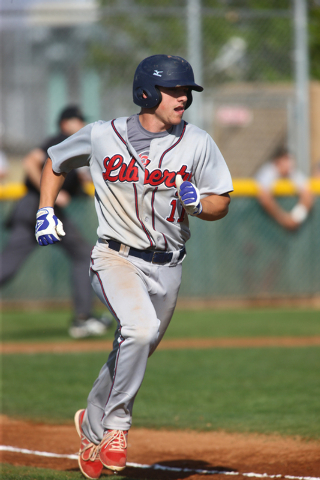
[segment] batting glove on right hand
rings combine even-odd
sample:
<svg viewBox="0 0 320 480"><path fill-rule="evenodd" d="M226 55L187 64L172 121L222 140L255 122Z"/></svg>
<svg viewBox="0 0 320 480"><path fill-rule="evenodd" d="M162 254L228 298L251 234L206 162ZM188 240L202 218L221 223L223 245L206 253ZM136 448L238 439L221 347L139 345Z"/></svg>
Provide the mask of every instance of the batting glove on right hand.
<svg viewBox="0 0 320 480"><path fill-rule="evenodd" d="M36 216L37 222L36 221L35 236L37 241L40 246L46 246L61 241L61 237L65 235L62 222L57 218L52 207L45 207L40 209L39 209Z"/></svg>
<svg viewBox="0 0 320 480"><path fill-rule="evenodd" d="M196 186L192 184L192 183L188 181L183 181L182 175L176 175L176 186L178 190L178 195L180 202L188 214L194 216L200 215L202 211L202 205L200 201L200 193Z"/></svg>

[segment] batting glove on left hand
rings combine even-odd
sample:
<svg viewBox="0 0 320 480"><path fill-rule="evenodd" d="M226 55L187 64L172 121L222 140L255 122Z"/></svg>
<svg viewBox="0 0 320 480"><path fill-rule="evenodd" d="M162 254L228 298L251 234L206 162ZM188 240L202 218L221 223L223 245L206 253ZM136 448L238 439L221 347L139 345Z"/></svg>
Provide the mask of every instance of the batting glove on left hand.
<svg viewBox="0 0 320 480"><path fill-rule="evenodd" d="M200 201L200 193L196 186L192 184L192 183L188 181L183 181L182 175L176 175L176 186L178 190L178 195L180 202L188 214L194 216L200 215L202 211L202 205Z"/></svg>
<svg viewBox="0 0 320 480"><path fill-rule="evenodd" d="M37 222L36 221L35 236L37 241L40 246L46 246L61 241L60 237L65 235L62 222L55 216L53 207L45 207L40 209L39 209L36 216Z"/></svg>

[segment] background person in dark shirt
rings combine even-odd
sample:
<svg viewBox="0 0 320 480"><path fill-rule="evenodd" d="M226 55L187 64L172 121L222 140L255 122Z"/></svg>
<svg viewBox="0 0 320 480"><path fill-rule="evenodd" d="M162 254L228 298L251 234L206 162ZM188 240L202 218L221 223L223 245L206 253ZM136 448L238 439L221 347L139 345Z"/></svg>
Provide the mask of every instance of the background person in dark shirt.
<svg viewBox="0 0 320 480"><path fill-rule="evenodd" d="M61 112L58 122L60 132L55 136L47 139L41 147L33 149L23 160L23 166L26 174L25 183L28 192L16 205L7 223L11 231L5 248L0 255L0 286L9 281L18 271L26 259L37 245L34 235L34 223L39 202L39 193L42 168L47 158L47 149L61 142L85 126L84 116L77 106L69 106ZM111 317L96 318L92 315L93 291L89 280L88 267L91 249L91 245L84 239L75 225L66 214L64 209L70 202L72 197L83 193L82 187L83 181L91 179L87 169L69 171L61 191L57 198L55 206L56 215L61 218L67 235L59 245L64 249L71 261L71 278L73 294L74 314L68 333L74 338L81 338L93 335L102 335L112 323Z"/></svg>

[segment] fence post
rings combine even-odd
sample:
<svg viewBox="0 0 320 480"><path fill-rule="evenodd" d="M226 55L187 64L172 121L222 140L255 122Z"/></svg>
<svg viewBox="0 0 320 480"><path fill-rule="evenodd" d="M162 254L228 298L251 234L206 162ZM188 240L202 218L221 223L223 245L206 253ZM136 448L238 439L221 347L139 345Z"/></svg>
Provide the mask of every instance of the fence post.
<svg viewBox="0 0 320 480"><path fill-rule="evenodd" d="M309 115L309 72L308 49L307 16L307 4L306 0L294 0L294 25L295 47L295 83L296 105L296 158L299 169L309 176L310 173L310 138Z"/></svg>
<svg viewBox="0 0 320 480"><path fill-rule="evenodd" d="M194 71L195 79L196 83L202 85L203 80L202 49L201 6L201 0L188 0L187 5L187 24L188 26L187 31L188 39L187 37L188 49L188 59ZM193 103L189 113L190 122L203 129L204 123L203 114L204 116L202 97L198 92L193 95Z"/></svg>

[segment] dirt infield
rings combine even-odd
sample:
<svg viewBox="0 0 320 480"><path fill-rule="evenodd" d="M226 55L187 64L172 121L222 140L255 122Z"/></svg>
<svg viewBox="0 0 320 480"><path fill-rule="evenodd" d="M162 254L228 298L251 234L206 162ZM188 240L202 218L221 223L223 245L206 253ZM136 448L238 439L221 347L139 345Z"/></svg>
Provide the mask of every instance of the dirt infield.
<svg viewBox="0 0 320 480"><path fill-rule="evenodd" d="M307 337L262 337L240 338L232 338L174 339L163 340L157 348L157 350L183 349L226 348L284 347L293 347L316 346L320 346L320 336L309 336ZM0 354L8 354L27 353L31 354L38 353L64 353L94 351L108 351L112 349L112 341L98 340L92 341L87 339L83 341L57 342L35 343L5 343L0 346Z"/></svg>
<svg viewBox="0 0 320 480"><path fill-rule="evenodd" d="M223 432L205 432L152 430L131 428L129 436L128 462L152 465L156 463L171 467L214 470L233 471L240 473L236 478L244 478L242 474L251 473L274 475L288 475L306 477L320 477L320 442L303 440L299 438L283 437L274 435L242 434L231 434ZM79 440L73 425L55 425L37 424L14 420L2 415L0 419L2 425L1 444L38 451L65 454L75 454L79 447ZM1 462L17 465L40 467L59 470L77 470L77 460L48 458L31 454L15 453L3 451L1 455ZM175 480L179 479L200 480L208 479L208 475L195 474L190 472L163 471L128 467L121 473L129 478L157 480ZM218 479L226 479L226 474L217 474ZM108 476L108 471L104 469L102 478Z"/></svg>

